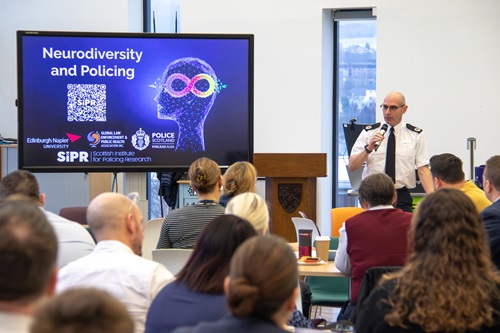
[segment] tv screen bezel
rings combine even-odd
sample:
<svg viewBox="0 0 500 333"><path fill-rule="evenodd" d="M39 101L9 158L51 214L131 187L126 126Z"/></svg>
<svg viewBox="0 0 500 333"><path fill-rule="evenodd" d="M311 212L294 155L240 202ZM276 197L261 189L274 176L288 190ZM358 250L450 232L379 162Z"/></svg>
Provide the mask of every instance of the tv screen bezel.
<svg viewBox="0 0 500 333"><path fill-rule="evenodd" d="M72 165L68 166L49 166L45 165L37 166L27 166L24 162L24 145L26 144L24 133L24 114L23 67L23 38L26 36L41 36L69 38L74 37L109 38L151 38L158 39L162 38L175 39L236 39L248 41L248 132L248 156L244 160L252 163L254 150L254 34L202 33L161 33L139 32L92 32L70 31L44 31L18 30L17 35L17 97L16 101L18 120L18 168L34 172L47 173L79 173L102 172L154 172L177 171L186 171L191 164L173 165L127 166L110 165L112 166L76 166ZM219 164L222 170L230 166L226 164ZM193 157L193 161L201 156L197 155ZM203 155L208 158L212 157Z"/></svg>

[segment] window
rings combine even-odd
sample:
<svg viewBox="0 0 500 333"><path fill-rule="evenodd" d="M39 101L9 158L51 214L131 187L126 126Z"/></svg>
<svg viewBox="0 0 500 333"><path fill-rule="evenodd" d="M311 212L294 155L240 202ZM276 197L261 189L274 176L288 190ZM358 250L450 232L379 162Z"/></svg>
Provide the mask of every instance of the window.
<svg viewBox="0 0 500 333"><path fill-rule="evenodd" d="M367 124L375 123L376 115L376 21L372 15L372 10L363 10L359 11L334 11L334 35L336 52L334 52L335 73L334 110L335 114L333 136L334 143L333 162L337 176L334 181L333 207L354 206L357 202L357 197L348 196L347 192L351 187L346 167L348 163L348 152L344 132L344 124L352 122Z"/></svg>

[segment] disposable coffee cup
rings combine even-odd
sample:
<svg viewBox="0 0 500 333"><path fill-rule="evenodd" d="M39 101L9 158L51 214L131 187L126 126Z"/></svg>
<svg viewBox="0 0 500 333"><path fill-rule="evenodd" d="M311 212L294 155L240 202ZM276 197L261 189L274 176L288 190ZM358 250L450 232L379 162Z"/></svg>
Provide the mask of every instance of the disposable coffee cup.
<svg viewBox="0 0 500 333"><path fill-rule="evenodd" d="M330 237L328 236L317 236L315 239L316 256L320 258L324 261L328 261L329 250L330 246Z"/></svg>

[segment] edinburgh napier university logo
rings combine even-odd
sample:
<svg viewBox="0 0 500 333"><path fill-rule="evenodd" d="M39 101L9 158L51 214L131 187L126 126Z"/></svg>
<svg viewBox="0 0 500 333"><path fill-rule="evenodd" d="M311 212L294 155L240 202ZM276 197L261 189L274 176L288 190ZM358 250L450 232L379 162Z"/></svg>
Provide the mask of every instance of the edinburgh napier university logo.
<svg viewBox="0 0 500 333"><path fill-rule="evenodd" d="M280 204L285 211L290 214L297 209L301 201L302 197L302 184L298 183L291 183L289 184L278 184L278 199Z"/></svg>

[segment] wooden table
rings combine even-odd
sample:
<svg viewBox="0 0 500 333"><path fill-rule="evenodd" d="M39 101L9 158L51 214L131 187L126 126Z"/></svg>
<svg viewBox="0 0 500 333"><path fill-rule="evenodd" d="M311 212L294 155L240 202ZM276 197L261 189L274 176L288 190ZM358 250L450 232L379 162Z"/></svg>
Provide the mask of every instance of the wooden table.
<svg viewBox="0 0 500 333"><path fill-rule="evenodd" d="M302 265L298 264L298 276L312 276L335 277L347 277L335 267L334 261L329 261L325 264L313 265Z"/></svg>

